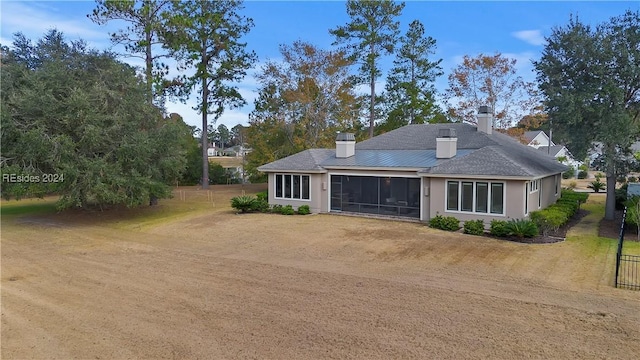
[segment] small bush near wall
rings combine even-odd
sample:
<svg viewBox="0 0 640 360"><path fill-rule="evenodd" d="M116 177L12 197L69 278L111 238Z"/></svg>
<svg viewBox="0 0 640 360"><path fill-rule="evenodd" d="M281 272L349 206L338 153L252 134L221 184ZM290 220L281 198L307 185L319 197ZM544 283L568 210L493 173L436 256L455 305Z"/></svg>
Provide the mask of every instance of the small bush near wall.
<svg viewBox="0 0 640 360"><path fill-rule="evenodd" d="M293 215L295 214L295 210L293 209L292 205L286 205L281 208L281 214L286 215Z"/></svg>
<svg viewBox="0 0 640 360"><path fill-rule="evenodd" d="M586 179L588 175L587 171L582 170L578 172L577 178L580 179Z"/></svg>
<svg viewBox="0 0 640 360"><path fill-rule="evenodd" d="M536 236L539 234L538 227L533 221L529 220L517 220L513 219L507 222L506 227L508 234L521 238L528 238Z"/></svg>
<svg viewBox="0 0 640 360"><path fill-rule="evenodd" d="M497 220L492 220L490 224L490 234L494 236L501 237L505 237L509 235L509 231L507 227L507 221Z"/></svg>
<svg viewBox="0 0 640 360"><path fill-rule="evenodd" d="M575 173L575 168L572 166L570 166L568 170L562 173L562 178L565 179L569 179L574 177Z"/></svg>
<svg viewBox="0 0 640 360"><path fill-rule="evenodd" d="M311 213L310 208L308 205L303 205L298 207L297 212L300 215L307 215Z"/></svg>
<svg viewBox="0 0 640 360"><path fill-rule="evenodd" d="M256 193L256 198L259 200L263 200L267 202L268 202L268 191L264 191Z"/></svg>
<svg viewBox="0 0 640 360"><path fill-rule="evenodd" d="M429 225L430 227L442 230L449 231L456 231L460 228L459 221L457 218L451 216L445 217L441 215L437 215L431 219L430 218Z"/></svg>
<svg viewBox="0 0 640 360"><path fill-rule="evenodd" d="M484 221L480 219L478 220L471 220L465 221L463 226L464 232L465 234L478 235L484 235Z"/></svg>
<svg viewBox="0 0 640 360"><path fill-rule="evenodd" d="M542 232L544 236L547 236L550 230L556 231L564 224L568 221L567 213L559 209L543 209L545 210L531 212L530 216L531 220L536 223Z"/></svg>

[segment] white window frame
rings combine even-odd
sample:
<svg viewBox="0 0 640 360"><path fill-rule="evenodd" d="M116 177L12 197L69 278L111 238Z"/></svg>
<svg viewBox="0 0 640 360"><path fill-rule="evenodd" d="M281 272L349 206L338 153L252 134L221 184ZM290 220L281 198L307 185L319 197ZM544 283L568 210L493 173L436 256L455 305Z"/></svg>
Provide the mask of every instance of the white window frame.
<svg viewBox="0 0 640 360"><path fill-rule="evenodd" d="M471 214L475 214L489 216L506 216L506 206L507 202L506 195L506 182L504 181L481 180L467 179L445 179L445 194L444 211L448 213ZM492 204L491 194L492 184L502 184L502 213L491 213ZM476 203L477 195L477 183L485 183L488 185L487 192L487 212L476 212L477 205ZM462 203L462 182L469 182L473 183L472 192L472 211L461 211ZM448 210L449 186L450 181L458 183L458 189L457 210Z"/></svg>
<svg viewBox="0 0 640 360"><path fill-rule="evenodd" d="M538 191L541 184L540 181L540 179L535 179L537 180L531 180L529 183L529 192L532 193Z"/></svg>
<svg viewBox="0 0 640 360"><path fill-rule="evenodd" d="M307 174L280 173L275 173L274 176L274 187L273 189L274 199L289 200L311 202L311 176ZM299 190L300 198L293 198L293 179L294 175L300 177L299 180L300 187ZM291 197L285 197L285 176L290 174L291 182ZM307 177L309 179L308 184L309 188L307 194L308 192L309 199L302 198L303 190L303 177ZM279 197L277 196L278 176L281 176L282 182L281 184L282 196Z"/></svg>
<svg viewBox="0 0 640 360"><path fill-rule="evenodd" d="M529 212L528 207L529 209L529 198L530 194L529 189L529 182L525 182L525 186L524 197L525 195L524 201L525 209L524 213L525 217Z"/></svg>

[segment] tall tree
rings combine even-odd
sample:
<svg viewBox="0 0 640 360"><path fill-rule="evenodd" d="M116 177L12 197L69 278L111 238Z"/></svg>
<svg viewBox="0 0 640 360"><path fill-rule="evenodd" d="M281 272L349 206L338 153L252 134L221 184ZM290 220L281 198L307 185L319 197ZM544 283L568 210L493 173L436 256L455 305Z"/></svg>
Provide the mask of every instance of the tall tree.
<svg viewBox="0 0 640 360"><path fill-rule="evenodd" d="M601 143L607 179L607 197L605 211L605 219L613 219L615 208L615 184L617 175L625 172L619 165L625 157L630 156L630 145L638 139L640 118L640 12L627 11L624 15L614 17L594 28L571 17L568 26L554 28L547 40L547 44L539 61L534 62L540 89L544 93L546 108L557 134L578 158L583 158L595 141Z"/></svg>
<svg viewBox="0 0 640 360"><path fill-rule="evenodd" d="M197 110L201 113L203 134L201 138L203 157L202 187L207 189L209 181L208 177L207 134L209 115L213 115L214 122L221 116L226 108L240 107L246 103L237 88L237 83L245 76L247 71L256 61L255 53L246 51L246 44L240 40L253 28L253 20L237 13L243 9L242 1L230 0L218 1L194 0L185 2L175 0L173 12L168 18L165 36L168 45L182 65L183 70L190 67L195 67L195 72L190 76L184 77L183 81L187 89L198 88L199 93Z"/></svg>
<svg viewBox="0 0 640 360"><path fill-rule="evenodd" d="M231 137L231 141L234 146L237 145L243 146L245 142L246 127L240 124L238 124L233 127L232 128L230 133Z"/></svg>
<svg viewBox="0 0 640 360"><path fill-rule="evenodd" d="M168 66L161 61L169 55L162 50L163 41L162 36L165 18L171 11L172 0L96 0L96 7L88 17L94 22L101 25L114 21L123 21L127 24L126 28L110 33L111 43L123 45L127 56L143 59L145 63L144 69L145 79L148 94L148 100L160 106L164 105L164 92L169 83L164 79L168 72Z"/></svg>
<svg viewBox="0 0 640 360"><path fill-rule="evenodd" d="M503 56L498 53L492 56L481 54L473 58L465 55L462 62L449 75L449 86L445 93L449 103L449 115L458 120L475 123L476 113L479 106L488 105L493 110L494 122L494 127L507 128L514 124L523 116L534 111L539 102L534 84L525 82L517 73L515 65L517 61Z"/></svg>
<svg viewBox="0 0 640 360"><path fill-rule="evenodd" d="M0 165L2 173L30 176L38 181L22 182L4 181L0 190L5 197L39 196L52 192L62 195L57 204L59 208L119 205L139 206L154 198L170 197L172 184L176 181L185 165L184 149L181 134L190 132L187 128L172 121L163 121L161 112L146 100L146 89L133 68L116 60L112 54L89 50L83 41L67 43L61 33L51 29L35 46L24 42L24 36L17 36L22 45L19 54L14 54L12 49L4 47L0 58L2 71L0 96L2 101L1 124L2 159ZM32 53L26 54L23 49L32 49Z"/></svg>
<svg viewBox="0 0 640 360"><path fill-rule="evenodd" d="M219 124L217 128L218 138L220 145L221 148L225 148L228 144L230 140L230 132L227 126L223 124Z"/></svg>
<svg viewBox="0 0 640 360"><path fill-rule="evenodd" d="M323 50L303 41L297 41L290 45L280 45L283 62L267 62L258 76L261 86L255 109L250 116L250 128L247 134L247 142L253 150L248 159L250 172L258 166L305 149L333 146L336 131L353 130L359 126L358 116L359 106L348 69L350 62L342 52Z"/></svg>
<svg viewBox="0 0 640 360"><path fill-rule="evenodd" d="M386 91L390 108L389 115L385 122L387 123L386 130L390 130L408 124L420 124L428 122L433 119L438 111L438 107L435 103L435 88L434 84L437 77L443 74L440 64L442 60L430 61L429 56L435 52L436 40L429 36L425 36L425 30L423 24L416 19L409 26L407 33L400 38L400 46L397 50L394 65L387 78Z"/></svg>
<svg viewBox="0 0 640 360"><path fill-rule="evenodd" d="M351 20L348 24L329 31L336 38L334 45L344 44L348 55L351 59L360 63L360 73L361 81L368 83L370 88L369 101L369 137L374 137L376 93L376 81L381 74L379 62L381 56L392 54L399 34L399 23L397 19L400 15L405 5L404 3L399 3L389 0L348 0L346 4L348 14Z"/></svg>

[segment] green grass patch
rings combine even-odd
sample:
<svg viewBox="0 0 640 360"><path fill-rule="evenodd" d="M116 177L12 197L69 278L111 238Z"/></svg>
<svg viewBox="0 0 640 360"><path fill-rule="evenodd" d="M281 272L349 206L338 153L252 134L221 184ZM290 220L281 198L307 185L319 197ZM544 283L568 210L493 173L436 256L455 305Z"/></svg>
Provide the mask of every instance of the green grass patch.
<svg viewBox="0 0 640 360"><path fill-rule="evenodd" d="M581 221L570 229L566 237L567 242L577 244L585 255L605 254L609 252L615 253L617 244L617 239L602 238L598 236L600 222L604 216L605 211L604 206L605 197L594 196L590 196L586 203L581 206L590 213L580 220Z"/></svg>
<svg viewBox="0 0 640 360"><path fill-rule="evenodd" d="M56 212L56 199L26 199L18 201L12 200L3 200L0 204L0 216L4 217L6 216L11 217L11 216L54 213Z"/></svg>

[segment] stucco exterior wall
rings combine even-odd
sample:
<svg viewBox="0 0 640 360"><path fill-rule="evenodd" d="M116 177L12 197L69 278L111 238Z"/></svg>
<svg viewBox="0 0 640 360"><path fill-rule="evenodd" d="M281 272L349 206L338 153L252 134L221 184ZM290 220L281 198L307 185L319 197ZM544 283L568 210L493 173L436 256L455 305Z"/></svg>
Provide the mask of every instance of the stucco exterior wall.
<svg viewBox="0 0 640 360"><path fill-rule="evenodd" d="M268 180L269 188L268 193L269 197L268 201L271 206L276 204L285 206L290 205L295 209L303 205L308 205L312 213L326 212L326 206L323 211L322 195L326 192L322 192L322 176L326 174L291 173L291 174L302 175L308 175L310 178L310 196L310 200L300 200L275 198L275 173L268 173Z"/></svg>
<svg viewBox="0 0 640 360"><path fill-rule="evenodd" d="M470 181L474 179L451 178L431 178L430 183L430 191L431 195L429 198L430 216L423 219L427 221L438 214L445 216L453 216L462 221L482 219L487 226L491 220L497 220L520 219L525 217L525 211L524 207L525 197L524 197L526 181L520 180L481 179L476 181L496 182L500 182L504 183L504 202L503 200L504 211L503 215L487 213L452 211L446 210L446 182L450 180L457 181Z"/></svg>

